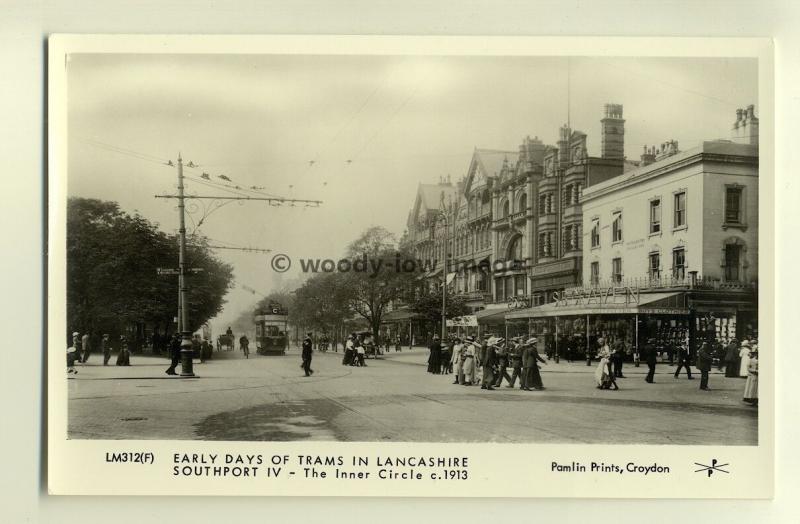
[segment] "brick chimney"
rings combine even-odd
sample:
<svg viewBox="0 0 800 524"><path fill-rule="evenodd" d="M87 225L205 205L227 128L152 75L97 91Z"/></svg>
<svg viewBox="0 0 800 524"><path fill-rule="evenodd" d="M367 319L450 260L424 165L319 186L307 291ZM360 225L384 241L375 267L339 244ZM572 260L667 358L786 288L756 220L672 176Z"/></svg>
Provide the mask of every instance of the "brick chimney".
<svg viewBox="0 0 800 524"><path fill-rule="evenodd" d="M605 104L605 115L601 122L601 157L605 159L624 159L624 131L623 106L620 104Z"/></svg>

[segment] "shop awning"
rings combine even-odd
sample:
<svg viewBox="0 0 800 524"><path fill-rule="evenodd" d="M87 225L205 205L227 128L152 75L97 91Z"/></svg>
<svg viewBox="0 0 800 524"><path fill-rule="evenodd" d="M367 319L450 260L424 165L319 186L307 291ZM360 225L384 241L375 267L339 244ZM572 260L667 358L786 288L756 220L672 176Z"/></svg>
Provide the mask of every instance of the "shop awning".
<svg viewBox="0 0 800 524"><path fill-rule="evenodd" d="M394 310L387 313L382 316L381 323L387 323L406 322L423 318L422 316L412 311L405 309L397 309L399 310Z"/></svg>
<svg viewBox="0 0 800 524"><path fill-rule="evenodd" d="M501 308L491 309L485 309L475 313L479 324L503 324L506 315L510 312L506 306Z"/></svg>
<svg viewBox="0 0 800 524"><path fill-rule="evenodd" d="M508 312L504 318L509 319L516 319L561 316L601 315L641 314L684 315L688 314L688 309L685 305L685 292L680 292L640 294L639 303L600 303L602 299L592 300L584 300L582 304L561 305L557 303L550 303L545 305Z"/></svg>

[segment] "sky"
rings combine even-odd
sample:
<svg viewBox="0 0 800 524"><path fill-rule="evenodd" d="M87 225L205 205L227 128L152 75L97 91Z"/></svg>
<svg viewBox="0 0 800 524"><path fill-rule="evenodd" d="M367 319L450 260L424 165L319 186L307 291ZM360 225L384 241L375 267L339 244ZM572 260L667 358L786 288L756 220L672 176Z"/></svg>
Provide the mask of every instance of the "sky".
<svg viewBox="0 0 800 524"><path fill-rule="evenodd" d="M181 157L200 166L185 170L187 195L232 195L226 187L202 185L199 175L205 171L216 183L262 188L257 191L288 198L322 200L320 207L270 206L262 202L231 202L210 212L198 229L196 224L214 201L190 201L187 227L221 244L271 249L268 254L218 250L216 256L233 265L236 287L228 294L226 308L211 324L217 332L265 294L300 281L297 258L340 258L349 243L374 224L401 236L419 183L434 183L448 174L453 181L465 176L475 147L516 151L525 136L538 136L545 144L555 144L559 127L569 120L572 128L587 133L589 155L600 156L600 122L606 102L624 105L626 157L637 161L644 146L675 139L683 151L702 141L729 137L736 109L757 103L757 60L737 58L448 57L427 56L74 54L68 59L68 195L117 201L126 213L138 212L167 232L177 231L178 217L174 200L153 198L157 194L175 194L178 173L164 162ZM269 266L273 254L284 253L296 261L288 272L278 275Z"/></svg>

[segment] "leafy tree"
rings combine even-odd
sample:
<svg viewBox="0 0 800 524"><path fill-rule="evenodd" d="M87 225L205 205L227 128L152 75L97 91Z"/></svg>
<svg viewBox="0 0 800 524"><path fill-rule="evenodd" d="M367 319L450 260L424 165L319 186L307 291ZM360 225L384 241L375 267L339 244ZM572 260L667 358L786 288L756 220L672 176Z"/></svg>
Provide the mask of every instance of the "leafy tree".
<svg viewBox="0 0 800 524"><path fill-rule="evenodd" d="M409 302L409 309L422 316L427 320L435 324L441 324L442 306L442 296L441 291L433 291L426 289L417 294L415 298ZM462 297L453 293L448 289L446 293L446 317L451 318L466 315L470 313L465 301Z"/></svg>
<svg viewBox="0 0 800 524"><path fill-rule="evenodd" d="M376 341L379 335L382 317L391 303L403 297L411 286L416 274L398 270L397 261L402 262L407 254L399 251L394 236L384 228L376 226L368 229L357 239L348 246L346 255L353 265L353 270L341 274L343 282L350 294L349 301L351 310L363 318L369 323Z"/></svg>
<svg viewBox="0 0 800 524"><path fill-rule="evenodd" d="M120 210L117 203L93 199L69 198L67 214L67 316L69 329L84 332L118 334L137 324L171 326L178 307L177 276L157 276L157 268L176 268L178 261L178 240L176 235L168 235L140 215L129 215ZM225 294L233 282L232 268L210 255L205 239L199 238L187 248L187 260L189 267L202 268L201 272L187 276L189 287L188 297L190 330L195 330L222 309Z"/></svg>
<svg viewBox="0 0 800 524"><path fill-rule="evenodd" d="M336 273L323 273L312 276L296 292L296 301L295 306L297 313L296 319L299 324L318 332L333 334L335 339L343 323L353 315L349 304L353 297L353 293L344 274Z"/></svg>

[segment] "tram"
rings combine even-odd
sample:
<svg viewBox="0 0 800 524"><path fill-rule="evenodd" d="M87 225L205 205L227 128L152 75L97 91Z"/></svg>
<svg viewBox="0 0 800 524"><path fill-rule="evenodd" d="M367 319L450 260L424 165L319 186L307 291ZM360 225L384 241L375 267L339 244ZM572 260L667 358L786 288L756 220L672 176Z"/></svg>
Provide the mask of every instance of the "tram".
<svg viewBox="0 0 800 524"><path fill-rule="evenodd" d="M255 311L254 320L256 328L256 352L260 355L284 355L286 351L288 343L288 312L279 303L272 303L265 309Z"/></svg>

